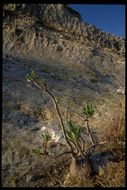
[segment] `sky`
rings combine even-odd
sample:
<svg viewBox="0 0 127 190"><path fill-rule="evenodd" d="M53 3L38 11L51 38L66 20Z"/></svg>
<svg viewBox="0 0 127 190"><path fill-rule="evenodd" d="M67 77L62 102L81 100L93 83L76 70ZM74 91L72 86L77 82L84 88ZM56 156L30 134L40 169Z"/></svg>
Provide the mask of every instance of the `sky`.
<svg viewBox="0 0 127 190"><path fill-rule="evenodd" d="M101 29L102 31L113 34L119 36L123 38L125 38L125 5L101 5L95 4L90 5L86 4L69 4L69 8L70 7L79 12L82 17L83 21L90 24L94 25Z"/></svg>

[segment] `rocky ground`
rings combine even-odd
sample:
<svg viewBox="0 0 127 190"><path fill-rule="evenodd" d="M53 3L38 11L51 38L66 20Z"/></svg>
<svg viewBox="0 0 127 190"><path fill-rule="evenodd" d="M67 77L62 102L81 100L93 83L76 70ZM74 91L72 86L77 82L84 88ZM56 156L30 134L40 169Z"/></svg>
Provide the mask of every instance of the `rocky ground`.
<svg viewBox="0 0 127 190"><path fill-rule="evenodd" d="M6 9L4 13L3 28L4 33L3 52L3 91L2 98L3 102L2 127L2 187L26 187L69 186L124 186L124 161L122 157L119 163L112 163L106 168L106 172L94 179L79 178L75 179L67 178L68 174L69 166L71 159L70 154L62 156L56 159L54 158L68 148L59 127L59 121L51 99L46 93L31 86L26 79L26 75L33 70L40 76L44 78L49 89L54 95L57 101L65 123L68 117L82 125L82 120L78 114L82 115L83 106L90 100L95 108L95 113L90 122L92 128L99 140L105 139L110 127L117 127L121 121L124 130L124 105L125 71L123 39L111 36L100 31L100 38L107 36L107 40L103 46L101 43L96 47L94 44L95 40L95 27L82 22L80 17L70 9L59 5L57 6L43 5L40 9L39 3L36 8L44 12L43 19L37 14L29 12L32 8L36 11L34 5L29 11L27 6L22 10L20 6L12 11ZM43 140L41 135L45 129L48 129L52 137L48 145L48 150L51 156L44 156L38 157L33 153L33 149L40 147L43 152ZM78 26L79 33L75 33L70 35L69 30L72 22L72 26ZM52 21L48 11L54 15L55 21ZM113 42L111 47L107 45L108 40ZM56 14L55 10L60 11L60 18ZM114 168L118 171L114 174ZM101 30L97 29L96 34ZM107 147L110 148L110 141ZM64 24L59 24L60 20ZM87 30L87 35L83 32ZM73 27L74 32L77 30ZM90 140L86 137L87 142ZM91 41L93 36L93 44ZM14 30L18 32L13 33ZM67 109L69 110L67 115Z"/></svg>

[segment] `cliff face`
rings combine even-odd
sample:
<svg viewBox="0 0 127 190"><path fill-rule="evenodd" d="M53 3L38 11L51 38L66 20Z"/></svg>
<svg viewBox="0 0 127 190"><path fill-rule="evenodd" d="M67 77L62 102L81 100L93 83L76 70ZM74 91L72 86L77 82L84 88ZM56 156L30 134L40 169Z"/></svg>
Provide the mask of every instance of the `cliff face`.
<svg viewBox="0 0 127 190"><path fill-rule="evenodd" d="M24 80L25 76L32 68L44 76L48 83L49 87L55 91L58 96L62 93L63 97L62 101L66 104L72 101L76 107L81 105L83 101L92 100L99 100L100 104L104 101L103 97L113 99L112 101L118 102L124 92L124 85L125 75L124 71L125 67L124 61L125 45L125 41L119 37L110 35L93 26L83 22L79 13L70 8L66 5L60 4L9 4L3 6L3 52L5 63L12 57L13 61L17 64L12 63L12 69L8 70L6 64L4 64L5 68L4 76L8 75L9 76L15 75L15 78L18 77ZM18 66L17 58L21 62L18 69ZM26 63L25 66L21 64L23 59ZM67 97L65 101L65 93ZM6 55L10 56L7 59ZM12 62L10 62L10 68Z"/></svg>
<svg viewBox="0 0 127 190"><path fill-rule="evenodd" d="M93 26L83 22L80 15L76 12L67 6L60 4L28 4L18 5L20 4L16 4L12 9L8 6L4 6L4 24L3 26L4 30L3 35L4 33L4 47L9 50L17 51L18 46L19 52L26 53L26 51L34 54L38 52L37 56L41 55L44 50L48 50L48 54L59 54L63 53L65 57L71 56L73 60L80 60L79 56L82 56L81 62L85 58L83 57L85 53L84 48L88 47L88 49L99 48L105 49L106 48L119 55L124 55L125 50L124 49L124 40L118 37L108 34ZM6 16L10 13L11 17Z"/></svg>
<svg viewBox="0 0 127 190"><path fill-rule="evenodd" d="M44 78L49 88L55 96L59 104L64 121L67 117L66 107L69 107L69 115L71 119L82 124L82 122L74 112L82 114L82 109L86 102L91 101L95 108L95 114L91 121L91 125L93 126L93 130L97 130L101 133L107 130L108 124L113 121L115 125L121 112L120 107L121 103L124 99L125 77L125 40L115 36L103 32L98 28L87 23L84 23L79 13L68 7L67 5L59 4L5 4L3 8L3 126L3 150L7 150L3 152L3 172L6 167L9 172L4 178L3 182L4 186L10 184L9 177L13 179L11 165L15 164L17 158L15 153L12 163L10 160L12 155L11 148L15 151L16 146L20 153L20 146L16 144L20 137L22 147L32 148L37 144L42 146L41 130L44 126L55 131L58 139L60 132L58 125L58 119L52 103L47 95L28 85L25 78L30 71L34 69L36 73ZM20 155L18 163L16 167L15 172L19 179L22 178L20 166L25 168L24 173L29 171L30 164L28 163L26 158ZM22 158L26 166L22 165ZM35 161L32 157L32 163L35 164ZM59 152L57 147L54 152ZM28 185L26 181L22 185ZM15 134L12 133L15 127ZM7 168L9 163L11 168ZM22 139L25 139L25 145L24 143Z"/></svg>

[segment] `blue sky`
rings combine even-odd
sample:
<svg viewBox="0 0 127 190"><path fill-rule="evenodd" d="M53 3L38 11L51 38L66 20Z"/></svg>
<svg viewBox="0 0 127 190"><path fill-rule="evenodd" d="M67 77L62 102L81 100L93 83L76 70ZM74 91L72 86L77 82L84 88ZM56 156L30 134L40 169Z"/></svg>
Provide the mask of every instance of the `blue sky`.
<svg viewBox="0 0 127 190"><path fill-rule="evenodd" d="M91 24L96 26L102 30L109 33L114 34L123 38L125 38L125 5L106 5L90 4L92 5L84 4L69 4L70 7L74 9L80 13L82 17L84 22Z"/></svg>

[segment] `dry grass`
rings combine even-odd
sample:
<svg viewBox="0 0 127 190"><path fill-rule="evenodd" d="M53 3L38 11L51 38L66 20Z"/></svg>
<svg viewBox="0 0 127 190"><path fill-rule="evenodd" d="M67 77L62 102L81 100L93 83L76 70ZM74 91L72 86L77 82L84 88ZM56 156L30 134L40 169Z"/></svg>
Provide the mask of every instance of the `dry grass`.
<svg viewBox="0 0 127 190"><path fill-rule="evenodd" d="M64 185L66 187L75 187L73 186L80 187L125 187L125 163L126 162L122 161L119 163L110 163L102 176L97 176L93 178L89 179L91 178L76 177L76 178L68 176L69 177L65 180Z"/></svg>
<svg viewBox="0 0 127 190"><path fill-rule="evenodd" d="M108 148L110 148L115 154L118 158L120 160L124 160L125 158L125 104L124 100L125 102L124 98L120 103L120 106L119 115L117 119L118 120L115 120L111 119L110 124L110 126L108 126L106 134L106 137L108 141Z"/></svg>
<svg viewBox="0 0 127 190"><path fill-rule="evenodd" d="M121 163L116 163L110 162L110 163L105 171L104 175L100 176L97 176L94 182L94 186L107 187L125 187L125 162L123 161L119 162Z"/></svg>

